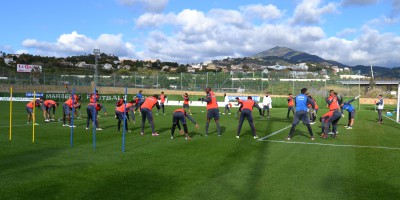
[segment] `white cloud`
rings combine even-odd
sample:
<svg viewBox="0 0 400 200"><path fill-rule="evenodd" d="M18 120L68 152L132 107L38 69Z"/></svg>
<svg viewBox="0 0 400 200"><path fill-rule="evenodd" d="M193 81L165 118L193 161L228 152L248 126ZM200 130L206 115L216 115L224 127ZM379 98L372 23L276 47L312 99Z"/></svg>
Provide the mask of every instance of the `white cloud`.
<svg viewBox="0 0 400 200"><path fill-rule="evenodd" d="M338 61L350 65L368 65L371 57L375 65L390 66L399 66L400 62L395 59L400 52L400 37L392 33L381 33L367 26L362 28L362 34L353 40L347 40L335 37L333 37L317 41L314 45L314 53L324 58Z"/></svg>
<svg viewBox="0 0 400 200"><path fill-rule="evenodd" d="M123 42L121 33L117 35L107 34L101 34L97 39L93 39L88 37L84 35L79 34L75 31L69 34L62 34L55 43L39 41L35 39L27 39L22 42L22 44L25 48L29 48L34 49L35 53L41 55L64 56L75 55L79 54L92 53L93 49L98 48L103 52L108 52L106 53L124 56L129 55L134 55L134 46L127 42Z"/></svg>
<svg viewBox="0 0 400 200"><path fill-rule="evenodd" d="M379 1L377 0L343 0L342 2L342 6L362 6L375 4Z"/></svg>
<svg viewBox="0 0 400 200"><path fill-rule="evenodd" d="M170 0L118 0L119 3L125 6L136 7L142 8L146 11L151 12L160 12L164 10L167 5L169 1Z"/></svg>
<svg viewBox="0 0 400 200"><path fill-rule="evenodd" d="M275 6L270 4L268 5L257 4L255 5L251 5L243 6L239 9L244 13L244 15L254 18L260 18L263 20L279 19L280 18L283 16L283 12L280 10Z"/></svg>
<svg viewBox="0 0 400 200"><path fill-rule="evenodd" d="M33 49L40 54L57 56L74 55L92 52L94 48L100 48L102 52L113 54L123 57L142 59L160 59L164 61L174 61L184 63L198 62L229 57L239 57L250 56L276 46L283 46L313 54L349 65L366 64L372 55L375 65L392 66L399 66L400 62L396 60L400 52L400 38L398 34L377 31L370 25L357 29L348 28L339 32L336 37L329 37L322 27L307 24L294 26L289 23L285 23L281 10L269 16L264 16L257 14L249 16L248 11L260 8L275 10L271 7L257 5L255 6L245 6L235 10L213 9L207 12L185 9L178 13L146 13L136 19L136 29L151 28L149 33L144 33L139 36L135 36L135 45L123 40L122 34L102 34L97 38L93 38L74 32L61 35L56 42L45 42L34 39L28 39L23 42L23 47ZM331 13L335 11L336 5L321 6L320 1L312 0L313 4L302 8L315 8L317 13L308 13L316 19L310 21L321 22L321 16L326 13ZM248 18L262 20L264 23L254 23ZM351 34L353 39L344 39L340 37ZM278 19L284 23L268 22L272 19Z"/></svg>
<svg viewBox="0 0 400 200"><path fill-rule="evenodd" d="M317 24L323 22L323 20L322 16L325 14L338 13L337 9L338 5L337 3L331 2L324 6L321 6L321 0L302 0L302 2L297 5L295 9L293 17L290 21L294 24L306 24L304 25L313 24Z"/></svg>
<svg viewBox="0 0 400 200"><path fill-rule="evenodd" d="M394 18L383 16L381 16L381 17L373 19L367 22L368 25L373 26L380 26L389 25L393 25L399 22L399 19L398 18Z"/></svg>
<svg viewBox="0 0 400 200"><path fill-rule="evenodd" d="M336 34L338 37L346 37L354 34L357 33L357 29L351 28L347 28L342 30Z"/></svg>
<svg viewBox="0 0 400 200"><path fill-rule="evenodd" d="M398 16L400 12L400 0L392 0L392 5L391 14L392 18L394 16Z"/></svg>
<svg viewBox="0 0 400 200"><path fill-rule="evenodd" d="M21 50L17 50L16 53L17 54L26 54L30 53L28 50L22 49Z"/></svg>

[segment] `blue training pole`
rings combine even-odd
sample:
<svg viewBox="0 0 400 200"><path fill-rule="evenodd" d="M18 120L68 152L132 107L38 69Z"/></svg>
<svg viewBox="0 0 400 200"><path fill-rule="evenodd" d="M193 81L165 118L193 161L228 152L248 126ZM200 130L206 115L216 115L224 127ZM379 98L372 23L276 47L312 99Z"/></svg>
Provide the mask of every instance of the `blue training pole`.
<svg viewBox="0 0 400 200"><path fill-rule="evenodd" d="M92 117L92 121L93 137L93 148L95 151L96 147L96 129L97 127L95 121L96 123L97 118L97 114L96 111L97 113L96 106L97 100L96 87L94 87L93 95L94 101L93 113Z"/></svg>
<svg viewBox="0 0 400 200"><path fill-rule="evenodd" d="M125 152L125 137L126 129L125 131L126 123L126 110L127 94L127 87L125 87L124 102L125 100L124 104L124 108L123 123L122 141L122 152Z"/></svg>
<svg viewBox="0 0 400 200"><path fill-rule="evenodd" d="M72 105L73 105L72 109L72 113L70 113L71 118L70 121L70 143L71 147L73 147L73 143L74 131L74 122L75 106L75 100L76 102L75 95L75 86L72 91L72 97L71 95L72 101Z"/></svg>

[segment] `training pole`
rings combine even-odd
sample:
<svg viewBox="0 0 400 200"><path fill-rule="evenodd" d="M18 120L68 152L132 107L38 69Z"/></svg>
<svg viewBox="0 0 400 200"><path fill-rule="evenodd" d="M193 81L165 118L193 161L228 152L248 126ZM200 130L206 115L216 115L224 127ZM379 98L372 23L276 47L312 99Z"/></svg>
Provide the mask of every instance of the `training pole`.
<svg viewBox="0 0 400 200"><path fill-rule="evenodd" d="M70 113L70 143L71 147L73 147L73 143L74 131L74 122L75 106L75 85L72 91L72 97L71 95L72 101L72 113Z"/></svg>
<svg viewBox="0 0 400 200"><path fill-rule="evenodd" d="M124 102L124 108L123 123L122 141L122 152L125 152L125 137L126 129L125 131L126 123L127 123L126 120L126 113L127 115L126 110L127 94L127 87L125 87Z"/></svg>
<svg viewBox="0 0 400 200"><path fill-rule="evenodd" d="M36 142L35 141L35 125L36 121L35 117L36 118L35 114L36 106L36 94L34 90L33 99L33 116L32 120L33 118L32 123L33 121L32 126L32 143Z"/></svg>
<svg viewBox="0 0 400 200"><path fill-rule="evenodd" d="M95 151L96 147L96 129L97 127L95 121L97 120L96 116L97 112L96 107L97 96L96 91L96 87L94 87L93 95L94 101L93 111L92 120L93 137L93 148Z"/></svg>
<svg viewBox="0 0 400 200"><path fill-rule="evenodd" d="M9 123L10 121L9 128L9 141L13 140L12 139L12 102L13 94L12 87L10 87L10 116L9 116L10 118Z"/></svg>

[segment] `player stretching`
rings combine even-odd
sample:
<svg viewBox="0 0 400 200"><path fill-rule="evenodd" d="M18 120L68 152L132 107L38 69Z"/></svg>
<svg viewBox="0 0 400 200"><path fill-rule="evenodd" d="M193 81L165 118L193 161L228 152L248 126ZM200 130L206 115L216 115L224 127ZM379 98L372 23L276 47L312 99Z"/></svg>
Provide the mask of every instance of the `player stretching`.
<svg viewBox="0 0 400 200"><path fill-rule="evenodd" d="M288 103L288 107L287 118L289 118L290 111L292 111L293 115L295 114L294 109L294 100L291 93L289 93L289 95L287 99Z"/></svg>
<svg viewBox="0 0 400 200"><path fill-rule="evenodd" d="M174 110L173 115L173 124L171 130L171 139L174 139L174 134L176 126L177 126L181 133L182 131L179 122L179 120L182 125L184 130L186 140L190 140L191 139L189 135L188 134L188 130L186 122L186 118L187 118L195 124L196 129L199 129L199 126L193 118L189 115L188 116L186 112L183 108L179 108L179 109Z"/></svg>
<svg viewBox="0 0 400 200"><path fill-rule="evenodd" d="M327 131L328 133L330 125L332 125L332 137L336 139L337 128L337 124L341 117L341 113L338 99L333 90L330 90L330 96L326 98L326 101L328 105L329 110L326 114L322 116L321 122L323 123L322 128L322 133L321 137L323 138L327 138L328 136Z"/></svg>
<svg viewBox="0 0 400 200"><path fill-rule="evenodd" d="M162 91L159 97L160 102L160 106L162 110L163 115L165 115L165 105L164 105L167 98L167 96L163 94L165 93L163 92ZM161 109L159 109L157 113L157 116L160 110Z"/></svg>
<svg viewBox="0 0 400 200"><path fill-rule="evenodd" d="M33 112L34 107L41 107L43 102L43 98L42 97L39 99L33 100L30 102L26 104L26 110L28 114L28 119L27 124L31 124L30 123L31 118L35 124L33 125L39 125L36 121L35 114Z"/></svg>
<svg viewBox="0 0 400 200"><path fill-rule="evenodd" d="M185 93L185 94L181 96L184 98L183 105L183 109L187 109L188 110L190 115L192 115L192 114L189 107L189 99L190 101L188 94L189 93Z"/></svg>
<svg viewBox="0 0 400 200"><path fill-rule="evenodd" d="M43 104L44 106L45 118L45 122L55 121L55 113L56 109L59 105L58 103L52 100L45 100ZM50 113L52 109L53 108L52 116Z"/></svg>
<svg viewBox="0 0 400 200"><path fill-rule="evenodd" d="M219 111L218 107L217 100L214 93L212 92L210 87L205 88L206 96L205 98L201 98L201 100L207 102L207 107L206 105L207 113L206 131L205 135L208 136L209 123L210 123L211 118L213 118L216 124L218 135L219 136L221 136L219 120L220 116L219 115Z"/></svg>
<svg viewBox="0 0 400 200"><path fill-rule="evenodd" d="M89 123L94 120L94 125L96 125L91 127L95 128L96 126L96 130L99 131L104 130L99 127L97 118L98 114L98 110L99 112L102 108L104 113L107 117L107 113L105 108L102 104L98 103L96 103L90 102L87 106L87 117L86 130L90 129L89 128Z"/></svg>
<svg viewBox="0 0 400 200"><path fill-rule="evenodd" d="M141 112L142 119L141 128L141 134L143 137L144 133L144 128L146 120L146 117L151 127L152 131L152 136L157 136L159 135L156 131L155 133L153 117L152 113L152 109L155 105L157 108L158 109L160 109L160 106L157 99L158 99L158 95L156 94L152 96L146 98L140 108Z"/></svg>
<svg viewBox="0 0 400 200"><path fill-rule="evenodd" d="M342 104L341 105L342 110L347 110L349 114L348 117L348 124L346 127L345 125L346 129L352 129L354 122L355 112L356 112L354 107L351 104L354 100L359 98L359 96L355 97L355 98L345 102Z"/></svg>
<svg viewBox="0 0 400 200"><path fill-rule="evenodd" d="M313 140L314 140L312 129L310 125L310 120L308 116L307 109L307 105L310 104L314 109L314 102L306 95L307 89L308 88L302 88L301 90L301 94L300 94L295 97L296 111L289 134L287 138L290 141L296 126L301 121L306 125L312 141Z"/></svg>
<svg viewBox="0 0 400 200"><path fill-rule="evenodd" d="M131 132L128 128L128 123L127 123L129 119L129 111L134 121L134 112L133 112L136 106L135 105L134 101L132 101L130 102L125 104L125 102L124 102L117 107L116 107L115 111L115 115L118 120L118 126L117 124L118 130L119 132L120 130L121 124L124 120L125 126L126 127L124 127L127 132ZM125 119L124 117L125 115Z"/></svg>
<svg viewBox="0 0 400 200"><path fill-rule="evenodd" d="M238 126L236 138L238 138L240 137L240 133L244 120L247 118L248 121L252 131L254 139L257 139L258 137L256 133L256 129L255 129L253 120L252 111L255 106L256 103L253 101L251 95L250 97L249 95L247 100L242 102L243 107L242 105L241 113Z"/></svg>
<svg viewBox="0 0 400 200"><path fill-rule="evenodd" d="M76 127L76 126L71 124L71 116L69 115L74 114L72 111L73 108L77 108L81 104L77 101L80 100L80 96L76 95L72 95L68 100L64 102L63 107L63 126L70 127ZM66 119L68 122L68 124L66 124Z"/></svg>

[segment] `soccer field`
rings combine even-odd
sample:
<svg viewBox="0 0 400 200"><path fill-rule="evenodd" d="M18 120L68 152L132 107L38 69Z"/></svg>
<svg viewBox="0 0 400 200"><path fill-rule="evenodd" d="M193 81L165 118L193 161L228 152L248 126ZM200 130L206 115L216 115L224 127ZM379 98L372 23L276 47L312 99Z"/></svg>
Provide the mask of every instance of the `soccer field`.
<svg viewBox="0 0 400 200"><path fill-rule="evenodd" d="M376 123L377 114L370 109L357 111L353 130L347 130L342 126L347 125L347 115L339 121L339 129L338 138L320 139L320 121L312 126L316 139L311 142L305 125L299 124L291 141L285 141L292 121L292 116L286 120L286 108L271 108L271 118L260 118L256 109L253 113L257 133L262 140L253 139L249 125L245 122L239 139L235 138L238 122L234 115L222 115L220 120L222 136L217 137L215 122L210 122L210 135L205 137L205 107L191 107L193 116L200 126L200 131L195 130L194 125L188 120L189 133L193 140L188 141L175 130L176 139L170 140L172 112L176 107L166 107L166 115L154 115L156 129L161 135L157 137L151 136L151 131L147 123L144 136L140 135L140 115L136 113L136 124L128 123L132 132L126 134L125 152L121 152L122 142L122 133L117 131L117 122L114 117L114 104L106 104L108 116L101 115L99 122L104 131L96 131L96 149L93 148L92 130L85 130L86 119L75 121L73 148L70 144L70 128L63 127L61 122L44 123L42 112L37 110L37 120L40 125L35 127L35 143L32 143L32 125L27 125L25 103L14 102L12 141L9 141L9 102L0 102L0 199L396 199L400 197L400 124L385 118L382 125ZM82 106L82 115L86 117L86 106ZM57 118L61 118L61 109L57 109ZM319 110L320 117L326 110Z"/></svg>

